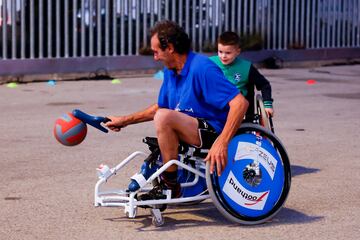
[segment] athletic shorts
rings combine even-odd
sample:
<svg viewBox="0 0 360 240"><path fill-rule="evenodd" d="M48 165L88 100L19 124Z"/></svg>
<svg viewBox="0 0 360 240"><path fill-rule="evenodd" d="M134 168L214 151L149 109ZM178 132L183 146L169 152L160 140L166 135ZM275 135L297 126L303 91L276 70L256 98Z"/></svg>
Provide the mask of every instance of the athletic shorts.
<svg viewBox="0 0 360 240"><path fill-rule="evenodd" d="M200 140L200 146L195 146L196 148L209 149L210 149L213 143L214 143L218 136L219 135L212 126L203 119L197 118L198 122L198 128Z"/></svg>

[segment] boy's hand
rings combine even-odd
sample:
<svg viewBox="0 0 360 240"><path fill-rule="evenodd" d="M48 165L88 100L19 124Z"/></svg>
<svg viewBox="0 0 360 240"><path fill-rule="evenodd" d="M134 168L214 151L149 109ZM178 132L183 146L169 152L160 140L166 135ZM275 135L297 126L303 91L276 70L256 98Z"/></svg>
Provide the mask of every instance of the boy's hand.
<svg viewBox="0 0 360 240"><path fill-rule="evenodd" d="M266 112L268 117L273 117L274 116L274 112L273 108L265 108L265 112Z"/></svg>

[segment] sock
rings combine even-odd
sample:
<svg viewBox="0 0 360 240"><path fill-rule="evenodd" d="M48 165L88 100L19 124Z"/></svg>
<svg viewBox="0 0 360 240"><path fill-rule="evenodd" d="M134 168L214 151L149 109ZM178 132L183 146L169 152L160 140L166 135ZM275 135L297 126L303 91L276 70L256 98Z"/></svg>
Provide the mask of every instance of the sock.
<svg viewBox="0 0 360 240"><path fill-rule="evenodd" d="M161 174L160 178L162 182L166 187L167 188L172 190L172 196L173 198L177 198L181 196L181 188L179 183L177 183L177 171L169 172L165 171Z"/></svg>
<svg viewBox="0 0 360 240"><path fill-rule="evenodd" d="M165 184L167 186L170 188L173 188L170 186L172 186L176 185L177 181L177 171L170 172L166 171L164 171L161 175L161 179Z"/></svg>

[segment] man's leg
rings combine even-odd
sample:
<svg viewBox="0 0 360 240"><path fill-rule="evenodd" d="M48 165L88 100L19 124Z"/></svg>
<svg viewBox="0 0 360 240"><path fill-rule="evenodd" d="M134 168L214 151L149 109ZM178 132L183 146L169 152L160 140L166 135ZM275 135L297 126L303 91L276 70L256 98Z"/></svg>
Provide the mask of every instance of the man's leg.
<svg viewBox="0 0 360 240"><path fill-rule="evenodd" d="M158 141L164 164L173 159L178 159L178 149L179 141L185 142L189 144L197 146L200 145L200 139L198 131L198 120L183 113L172 110L164 109L159 109L155 115L154 120L157 133ZM177 165L173 165L166 170L169 172L173 172L177 170Z"/></svg>
<svg viewBox="0 0 360 240"><path fill-rule="evenodd" d="M205 146L211 144L212 140L215 141L217 134L206 122L205 124L197 119L176 111L165 109L159 109L155 115L154 120L157 133L158 141L164 164L173 159L178 159L178 146L180 141L181 141L194 146L199 146L203 144ZM161 184L155 185L153 189L147 193L138 196L140 200L160 199L167 198L162 192L164 185L166 189L172 189L172 198L177 198L181 196L181 190L180 183L177 182L177 165L172 165L163 172L160 177L161 179ZM202 142L200 138L208 135L209 140ZM199 131L201 131L201 136L199 136Z"/></svg>
<svg viewBox="0 0 360 240"><path fill-rule="evenodd" d="M173 159L178 159L178 146L180 141L182 141L192 145L200 146L200 139L198 131L198 120L183 113L178 112L173 110L163 109L159 109L154 117L155 126L157 133L158 141L162 157L163 163L164 164ZM167 188L172 190L172 197L176 198L181 195L181 189L180 185L177 181L177 165L172 165L164 171L160 177L162 182Z"/></svg>
<svg viewBox="0 0 360 240"><path fill-rule="evenodd" d="M180 140L189 144L196 145L196 146L200 145L200 138L198 134L198 120L187 115L176 111L165 109L159 109L155 115L154 120L157 133L158 141L162 158L164 164L173 159L178 159L178 146ZM168 189L172 189L175 196L178 196L181 192L180 186L177 182L177 165L173 165L160 175L162 181ZM147 165L143 165L140 173L133 176L128 188L131 191L136 191L149 176L154 169ZM147 164L151 164L148 161Z"/></svg>

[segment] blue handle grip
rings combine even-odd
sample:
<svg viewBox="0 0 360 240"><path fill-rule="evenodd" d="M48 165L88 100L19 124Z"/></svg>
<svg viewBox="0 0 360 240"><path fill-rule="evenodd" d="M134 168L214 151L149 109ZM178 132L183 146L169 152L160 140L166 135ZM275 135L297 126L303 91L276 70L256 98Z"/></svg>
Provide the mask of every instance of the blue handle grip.
<svg viewBox="0 0 360 240"><path fill-rule="evenodd" d="M111 120L107 118L99 116L93 116L85 113L78 109L76 109L72 111L73 116L79 119L85 123L90 125L106 133L108 132L108 129L104 128L101 124L101 123L105 123Z"/></svg>

